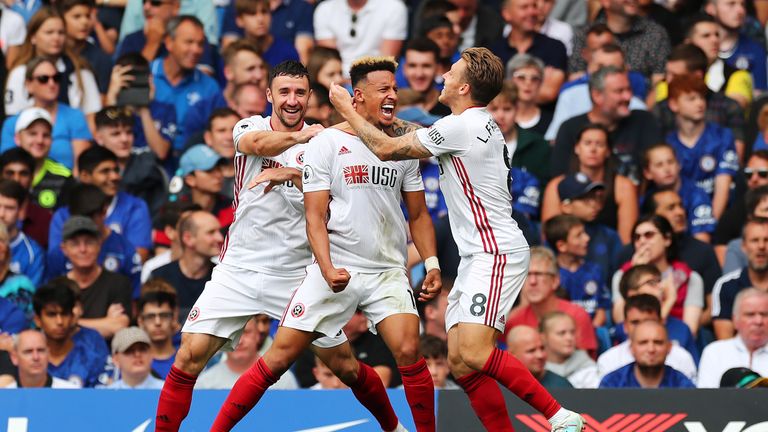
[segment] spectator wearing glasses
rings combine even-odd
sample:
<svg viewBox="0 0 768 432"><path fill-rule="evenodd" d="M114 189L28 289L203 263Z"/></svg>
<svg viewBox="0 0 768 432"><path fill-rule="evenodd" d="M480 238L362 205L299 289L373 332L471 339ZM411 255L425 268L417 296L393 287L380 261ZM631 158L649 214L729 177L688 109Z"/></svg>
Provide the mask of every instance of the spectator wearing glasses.
<svg viewBox="0 0 768 432"><path fill-rule="evenodd" d="M614 275L612 283L613 313L614 322L621 322L625 319L624 314L624 308L625 300L620 291L620 282L624 272L633 266L641 264L650 264L657 268L664 278L673 275L675 298L675 302L670 311L670 316L680 319L687 325L693 334L697 334L705 304L705 299L703 281L700 275L694 271L684 262L679 260L675 236L671 225L664 217L656 215L647 215L640 218L633 229L633 243L635 252L630 261L625 263Z"/></svg>
<svg viewBox="0 0 768 432"><path fill-rule="evenodd" d="M739 292L751 287L765 291L768 290L768 219L760 217L754 217L749 219L744 227L741 247L747 258L747 263L744 267L725 274L717 281L712 293L712 320L716 338L720 340L733 337L735 329L732 312L734 308L735 299Z"/></svg>
<svg viewBox="0 0 768 432"><path fill-rule="evenodd" d="M33 86L29 86L33 76L28 70L30 61L37 57L46 57L55 67L51 70L43 73L50 78L59 72L59 82L54 90L54 84L41 81L40 84L48 86L50 92L55 91L58 101L81 111L88 117L101 109L101 99L96 80L92 72L86 68L82 59L78 56L66 45L65 24L63 17L52 7L47 6L39 9L28 22L27 36L18 56L11 67L5 92L5 109L7 115L18 114L22 109L39 104L32 96ZM50 111L54 118L62 113ZM47 106L45 108L51 110L56 107ZM56 123L66 123L59 119ZM68 163L71 167L72 160Z"/></svg>
<svg viewBox="0 0 768 432"><path fill-rule="evenodd" d="M373 55L398 56L407 36L408 15L405 4L399 0L328 0L317 5L313 17L313 21L317 46L339 49L342 59L344 75L349 71L352 61L360 57Z"/></svg>
<svg viewBox="0 0 768 432"><path fill-rule="evenodd" d="M568 301L558 298L556 294L560 282L559 271L556 258L550 250L544 247L532 247L528 275L521 293L525 306L513 311L507 321L505 335L516 326L521 325L538 328L540 320L549 313L557 311L563 312L572 317L577 324L576 339L577 348L587 351L594 355L597 349L597 341L590 317L582 308Z"/></svg>
<svg viewBox="0 0 768 432"><path fill-rule="evenodd" d="M38 57L29 61L26 65L26 86L32 101L31 107L23 109L18 115L7 118L3 124L1 152L10 149L14 144L19 145L18 133L25 131L38 119L49 123L50 130L32 130L41 140L48 142L47 156L71 170L78 155L90 146L91 133L86 120L81 111L73 108L59 100L59 92L64 75L57 71L55 64L47 58ZM31 148L27 150L38 158Z"/></svg>
<svg viewBox="0 0 768 432"><path fill-rule="evenodd" d="M736 192L732 203L720 217L728 223L719 223L713 234L712 240L719 262L724 265L728 242L738 238L742 235L742 229L749 214L744 197L746 191L753 190L758 187L768 185L768 150L755 150L747 161L746 165L742 172L743 176L736 183Z"/></svg>
<svg viewBox="0 0 768 432"><path fill-rule="evenodd" d="M539 105L539 99L542 88L542 83L545 73L544 62L530 54L516 54L507 64L507 75L516 84L518 96L515 121L521 129L533 132L543 138L552 120L553 113L551 109L543 108Z"/></svg>
<svg viewBox="0 0 768 432"><path fill-rule="evenodd" d="M152 358L152 370L161 378L165 378L174 362L177 350L173 343L173 338L180 328L178 321L178 311L175 294L169 293L174 289L169 286L163 291L156 290L151 286L165 283L160 280L153 280L144 285L142 289L146 291L139 299L137 305L137 321L138 327L145 331L150 340L150 351Z"/></svg>

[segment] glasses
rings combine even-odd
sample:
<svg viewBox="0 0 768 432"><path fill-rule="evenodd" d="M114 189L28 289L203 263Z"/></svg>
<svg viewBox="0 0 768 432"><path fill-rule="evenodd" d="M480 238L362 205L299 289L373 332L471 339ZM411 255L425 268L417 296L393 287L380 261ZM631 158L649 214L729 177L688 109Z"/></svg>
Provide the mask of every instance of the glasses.
<svg viewBox="0 0 768 432"><path fill-rule="evenodd" d="M656 235L661 234L657 231L645 231L647 232L639 233L634 233L633 235L633 239L635 242L640 240L642 238L648 240L653 239Z"/></svg>
<svg viewBox="0 0 768 432"><path fill-rule="evenodd" d="M541 82L542 78L540 75L536 74L528 74L520 72L519 72L512 75L515 80L523 81L527 81L535 83Z"/></svg>
<svg viewBox="0 0 768 432"><path fill-rule="evenodd" d="M751 178L754 174L757 174L759 178L764 179L768 178L768 168L744 168L743 172L744 174L747 178Z"/></svg>
<svg viewBox="0 0 768 432"><path fill-rule="evenodd" d="M49 75L40 75L34 76L31 78L41 84L46 84L50 82L51 80L55 83L60 83L62 78L62 74L60 73L55 73L57 74Z"/></svg>
<svg viewBox="0 0 768 432"><path fill-rule="evenodd" d="M555 275L554 273L548 272L529 271L528 273L528 277L531 278L535 277L537 278L550 277L554 277Z"/></svg>
<svg viewBox="0 0 768 432"><path fill-rule="evenodd" d="M355 38L357 33L355 27L358 18L356 13L351 14L351 23L350 34L349 32L350 37Z"/></svg>
<svg viewBox="0 0 768 432"><path fill-rule="evenodd" d="M659 278L653 278L648 280L641 283L635 287L636 291L643 287L647 285L647 286L656 287L660 285L661 283L661 279Z"/></svg>
<svg viewBox="0 0 768 432"><path fill-rule="evenodd" d="M173 312L160 312L158 313L146 313L141 315L142 319L146 321L155 321L159 319L161 321L170 321L173 317Z"/></svg>

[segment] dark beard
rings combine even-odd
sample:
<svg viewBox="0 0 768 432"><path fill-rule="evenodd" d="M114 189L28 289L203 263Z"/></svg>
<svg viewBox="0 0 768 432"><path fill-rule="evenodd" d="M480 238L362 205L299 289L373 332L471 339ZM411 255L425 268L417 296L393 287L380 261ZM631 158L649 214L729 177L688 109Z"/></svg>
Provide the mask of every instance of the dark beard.
<svg viewBox="0 0 768 432"><path fill-rule="evenodd" d="M663 373L665 366L664 364L658 365L642 365L636 362L636 365L640 374L647 377L656 377Z"/></svg>

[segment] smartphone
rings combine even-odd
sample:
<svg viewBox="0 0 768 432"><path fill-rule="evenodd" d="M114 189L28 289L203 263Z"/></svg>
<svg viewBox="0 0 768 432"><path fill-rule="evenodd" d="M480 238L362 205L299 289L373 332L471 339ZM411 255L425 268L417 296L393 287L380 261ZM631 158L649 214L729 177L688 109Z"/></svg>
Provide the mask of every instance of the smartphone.
<svg viewBox="0 0 768 432"><path fill-rule="evenodd" d="M117 99L117 106L130 106L139 107L148 106L150 102L149 73L148 67L140 67L134 66L133 69L128 73L134 78L128 87L122 89L119 93Z"/></svg>

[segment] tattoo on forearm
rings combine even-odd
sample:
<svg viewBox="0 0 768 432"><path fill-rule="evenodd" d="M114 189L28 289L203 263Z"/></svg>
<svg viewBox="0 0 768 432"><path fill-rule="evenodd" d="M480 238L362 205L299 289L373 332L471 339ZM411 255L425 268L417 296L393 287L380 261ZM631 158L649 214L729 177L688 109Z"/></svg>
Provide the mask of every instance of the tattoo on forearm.
<svg viewBox="0 0 768 432"><path fill-rule="evenodd" d="M392 128L393 136L401 136L405 135L410 132L417 130L422 127L414 123L399 119L395 119L393 123Z"/></svg>

